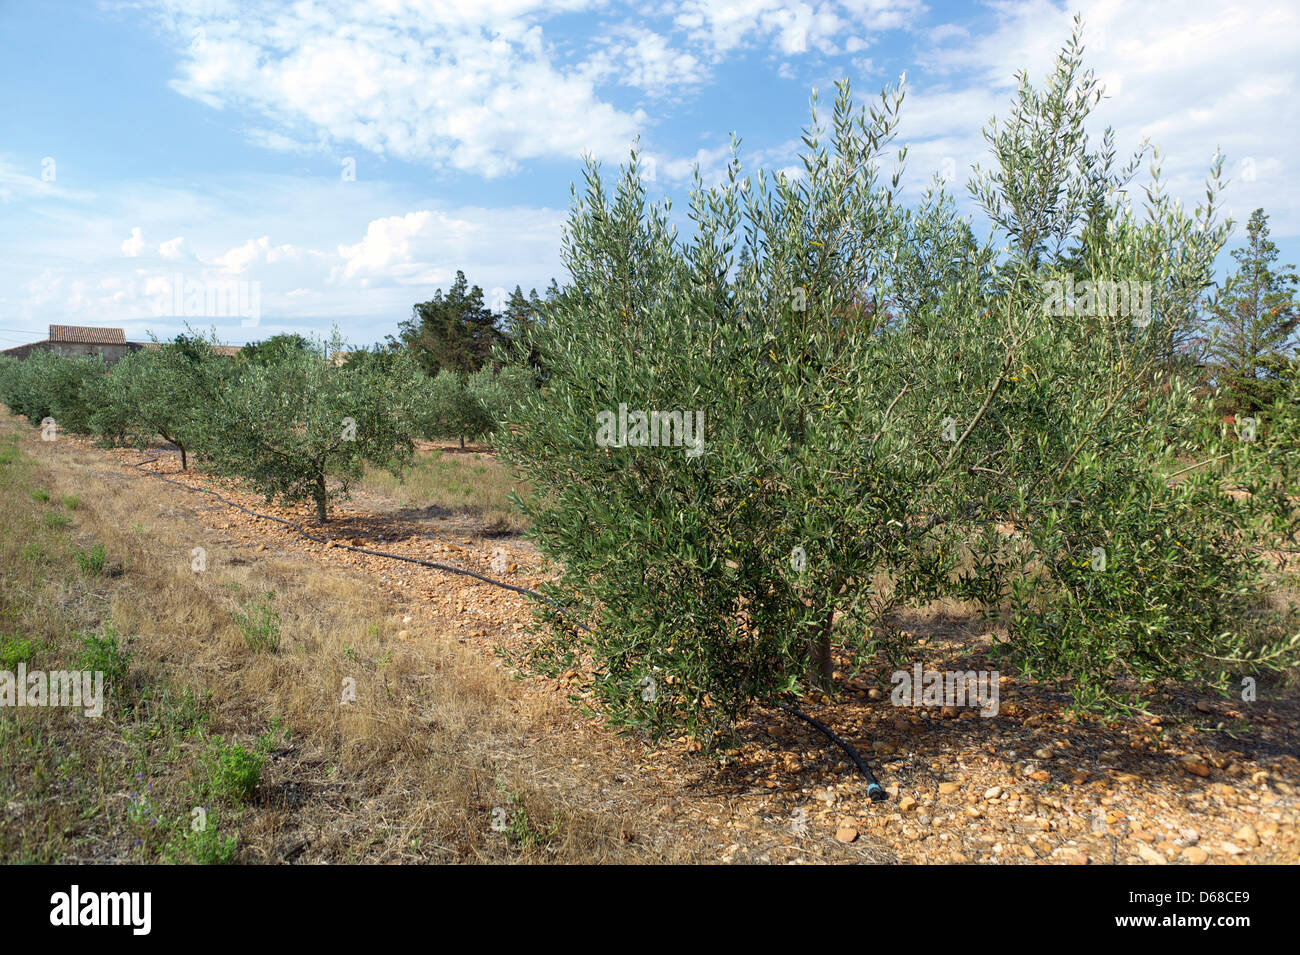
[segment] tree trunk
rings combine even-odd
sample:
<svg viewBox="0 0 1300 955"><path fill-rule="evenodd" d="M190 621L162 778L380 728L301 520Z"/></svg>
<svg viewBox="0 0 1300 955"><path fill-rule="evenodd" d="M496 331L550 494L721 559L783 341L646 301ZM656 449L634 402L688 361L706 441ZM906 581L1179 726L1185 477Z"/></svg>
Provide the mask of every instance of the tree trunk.
<svg viewBox="0 0 1300 955"><path fill-rule="evenodd" d="M821 633L809 639L808 656L808 677L809 683L822 689L830 689L832 685L833 663L831 648L831 635L833 623L834 611L828 610Z"/></svg>
<svg viewBox="0 0 1300 955"><path fill-rule="evenodd" d="M180 451L181 456L182 468L183 472L187 470L187 456L185 447L178 443L177 445Z"/></svg>
<svg viewBox="0 0 1300 955"><path fill-rule="evenodd" d="M462 434L459 438L459 445L461 450L464 450L465 446L465 439Z"/></svg>
<svg viewBox="0 0 1300 955"><path fill-rule="evenodd" d="M314 496L319 524L324 525L328 521L326 505L327 500L325 478L323 473L317 476Z"/></svg>

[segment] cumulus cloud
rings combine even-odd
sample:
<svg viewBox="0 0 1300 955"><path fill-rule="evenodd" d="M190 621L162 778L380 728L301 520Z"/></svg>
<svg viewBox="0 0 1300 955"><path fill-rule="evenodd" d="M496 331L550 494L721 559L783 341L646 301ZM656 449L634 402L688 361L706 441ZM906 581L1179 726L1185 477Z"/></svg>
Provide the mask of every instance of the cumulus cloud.
<svg viewBox="0 0 1300 955"><path fill-rule="evenodd" d="M866 47L865 35L907 26L925 10L920 0L855 0L812 2L801 0L686 0L678 6L674 22L719 60L735 50L757 45L768 45L781 54L792 55L815 50L821 53L856 52Z"/></svg>
<svg viewBox="0 0 1300 955"><path fill-rule="evenodd" d="M434 286L448 282L463 263L484 263L471 276L471 280L490 285L519 282L519 273L536 274L549 268L552 275L565 215L555 210L518 207L491 209L474 207L454 210L423 210L372 220L360 242L338 246L338 262L332 269L328 280L335 285L368 287ZM511 250L511 264L500 263L500 248L508 240ZM514 279L506 273L516 268Z"/></svg>
<svg viewBox="0 0 1300 955"><path fill-rule="evenodd" d="M289 244L274 246L270 243L269 236L263 236L257 239L251 239L215 258L213 263L227 273L238 274L245 272L254 264L274 264L284 261L296 261L302 258L305 252ZM305 253L318 255L320 253Z"/></svg>
<svg viewBox="0 0 1300 955"><path fill-rule="evenodd" d="M131 235L121 243L121 248L122 254L127 257L138 257L144 249L146 244L143 238L142 229L138 227L131 228Z"/></svg>
<svg viewBox="0 0 1300 955"><path fill-rule="evenodd" d="M353 144L374 154L493 178L512 173L532 159L621 158L632 140L654 121L643 109L616 106L602 90L612 85L637 89L654 98L687 96L712 79L712 64L754 49L785 57L865 51L875 33L908 25L925 11L920 0L672 0L651 10L590 0L512 0L431 4L402 0L360 5L334 0L306 4L254 3L233 14L224 4L177 0L154 0L158 20L181 49L182 59L172 86L182 94L219 109L236 106L258 118L246 132L248 140L280 152L310 153ZM550 35L551 21L578 10L607 17L589 36L572 32L572 18Z"/></svg>
<svg viewBox="0 0 1300 955"><path fill-rule="evenodd" d="M605 47L592 55L582 67L583 73L598 82L609 80L640 89L654 96L677 94L693 88L706 81L712 74L706 64L692 52L673 45L668 37L640 26L624 26L612 30L604 37Z"/></svg>
<svg viewBox="0 0 1300 955"><path fill-rule="evenodd" d="M370 6L338 3L254 5L234 18L206 5L164 2L159 7L162 20L175 39L187 41L175 90L217 108L239 106L260 115L275 128L254 130L249 136L274 148L302 151L321 143L353 143L376 154L495 177L515 171L521 161L537 158L576 158L585 151L605 158L622 153L645 121L644 113L619 109L602 99L583 69L557 62L534 18L581 7L581 1L551 5L517 2L430 5L395 0ZM647 41L637 43L644 82L660 83L669 70L683 65Z"/></svg>
<svg viewBox="0 0 1300 955"><path fill-rule="evenodd" d="M170 260L177 260L183 257L184 253L184 237L176 237L162 242L159 246L159 253L162 258Z"/></svg>
<svg viewBox="0 0 1300 955"><path fill-rule="evenodd" d="M1147 137L1161 149L1169 192L1193 204L1203 198L1202 184L1216 146L1229 158L1224 173L1233 180L1225 198L1238 221L1257 205L1267 207L1277 236L1300 232L1300 207L1282 185L1294 181L1300 126L1276 120L1292 113L1299 87L1294 38L1300 34L1300 11L1291 3L1266 0L1247 6L1196 0L1156 0L1138 5L1108 0L1081 0L1066 7L1041 0L995 3L1000 25L988 32L973 35L960 26L940 26L929 32L931 45L919 56L929 75L939 77L936 85L911 89L904 107L904 136L910 140L943 141L941 148L913 149L908 165L928 178L936 161L955 156L963 180L970 163L986 155L977 125L994 113L1005 116L1019 68L1039 84L1069 33L1075 8L1084 16L1085 63L1107 85L1107 97L1095 113L1094 134L1104 125L1114 126L1120 151L1130 153Z"/></svg>

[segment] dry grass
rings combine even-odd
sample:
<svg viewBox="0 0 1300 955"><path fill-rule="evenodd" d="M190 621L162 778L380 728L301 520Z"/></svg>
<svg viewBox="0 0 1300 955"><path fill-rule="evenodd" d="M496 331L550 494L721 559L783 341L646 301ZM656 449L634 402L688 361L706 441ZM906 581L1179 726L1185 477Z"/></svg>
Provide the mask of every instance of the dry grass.
<svg viewBox="0 0 1300 955"><path fill-rule="evenodd" d="M358 488L393 498L404 508L431 509L447 515L464 516L482 524L491 533L517 533L525 528L525 521L515 510L509 500L512 491L526 497L526 485L518 479L492 454L473 450L464 452L451 447L434 445L420 448L412 465L399 479L384 470L368 469Z"/></svg>
<svg viewBox="0 0 1300 955"><path fill-rule="evenodd" d="M404 626L367 578L302 557L259 553L214 529L209 505L180 489L104 470L102 456L45 445L12 418L0 420L7 471L0 496L5 531L0 556L4 593L2 631L51 647L39 664L76 663L72 631L115 626L132 657L129 679L100 721L50 709L0 710L0 807L4 808L0 858L51 861L153 861L167 857L212 774L211 753L218 738L265 757L260 783L247 803L207 797L222 834L237 833L240 861L631 861L659 859L679 851L627 840L636 800L619 805L596 778L606 768L583 735L555 731L574 717L564 702L506 677L494 663L433 632L397 636ZM279 616L279 651L252 651L233 615L261 601ZM86 579L72 553L103 543L110 575ZM206 550L206 571L190 569L195 546ZM49 526L50 512L71 519L62 526ZM610 759L627 756L613 745Z"/></svg>

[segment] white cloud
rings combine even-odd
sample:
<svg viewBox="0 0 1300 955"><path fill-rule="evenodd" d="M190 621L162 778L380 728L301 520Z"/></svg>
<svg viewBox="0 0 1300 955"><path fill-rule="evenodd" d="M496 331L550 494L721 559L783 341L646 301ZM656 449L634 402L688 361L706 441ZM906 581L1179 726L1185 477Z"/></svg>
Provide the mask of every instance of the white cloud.
<svg viewBox="0 0 1300 955"><path fill-rule="evenodd" d="M143 238L141 228L135 227L131 229L131 235L121 243L121 250L123 255L129 257L138 257L144 249L146 244Z"/></svg>
<svg viewBox="0 0 1300 955"><path fill-rule="evenodd" d="M151 331L166 339L184 330L187 319L169 313L175 278L227 287L233 282L257 283L262 319L256 333L227 318L189 320L198 326L215 325L222 339L236 341L288 331L327 333L335 321L353 342L372 342L395 330L414 304L449 284L458 268L490 294L495 288L542 287L553 277L565 280L558 247L565 211L523 206L496 209L450 205L408 196L405 189L380 182L261 175L222 177L205 182L202 191L185 191L172 184L149 181L121 183L92 202L56 215L63 206L31 205L34 218L7 219L11 233L0 297L11 327L43 330L48 323L80 322L125 327L129 339L145 340Z"/></svg>
<svg viewBox="0 0 1300 955"><path fill-rule="evenodd" d="M1024 69L1038 86L1068 36L1076 7L1084 17L1085 65L1112 82L1089 130L1097 137L1105 125L1114 126L1121 162L1147 137L1161 148L1168 191L1191 205L1203 200L1203 181L1216 145L1229 157L1224 170L1233 180L1225 197L1240 222L1258 205L1267 208L1275 236L1300 233L1300 205L1291 186L1300 174L1300 125L1278 119L1294 114L1300 87L1295 38L1300 32L1300 10L1285 2L1224 3L1207 0L1160 0L1138 4L1107 0L1079 0L1066 6L1039 0L994 3L1000 23L992 32L970 36L963 26L939 26L928 33L933 46L920 57L928 73L951 85L912 88L903 107L903 138L913 143L908 159L914 185L930 177L946 154L959 158L959 181L963 181L971 161L988 156L979 130L991 114L1006 116L1018 69ZM943 139L941 149L926 141ZM1242 174L1249 166L1253 180Z"/></svg>
<svg viewBox="0 0 1300 955"><path fill-rule="evenodd" d="M256 6L234 18L187 3L162 3L161 18L175 39L187 44L174 89L216 108L235 106L251 110L273 125L248 133L256 141L280 150L311 150L312 143L353 144L376 154L495 177L515 171L521 161L537 158L575 159L585 151L606 159L623 153L645 121L644 113L619 109L599 97L589 75L556 62L533 18L562 8L526 2L430 5L395 1L371 5L324 3ZM632 81L654 85L693 68L689 60L642 36L632 46L638 66Z"/></svg>
<svg viewBox="0 0 1300 955"><path fill-rule="evenodd" d="M162 258L170 260L176 260L182 258L184 254L184 238L179 236L172 239L162 242L159 247L159 253Z"/></svg>
<svg viewBox="0 0 1300 955"><path fill-rule="evenodd" d="M452 279L457 269L464 268L472 281L486 287L519 283L520 273L535 274L556 256L565 215L553 210L517 207L496 209L474 208L451 210L424 210L372 220L359 243L338 246L338 264L332 268L329 279L333 285L368 287L436 286ZM511 263L499 261L505 241L509 242ZM464 263L484 263L471 269Z"/></svg>
<svg viewBox="0 0 1300 955"><path fill-rule="evenodd" d="M811 2L803 0L685 0L678 8L675 18L676 25L687 31L694 41L709 49L714 59L721 59L733 51L753 45L768 44L786 56L815 50L824 54L833 54L851 45L850 53L866 48L864 35L907 26L925 10L920 0L854 0Z"/></svg>
<svg viewBox="0 0 1300 955"><path fill-rule="evenodd" d="M254 264L274 264L285 261L299 261L304 256L304 251L287 244L272 247L268 236L263 236L257 239L251 239L217 257L212 264L219 266L225 273L238 274L245 272ZM318 255L320 253L305 253Z"/></svg>
<svg viewBox="0 0 1300 955"><path fill-rule="evenodd" d="M710 69L692 52L673 47L667 37L643 27L627 26L610 31L605 38L605 47L594 53L582 67L583 73L598 82L611 79L624 85L638 88L656 96L679 94L709 79Z"/></svg>

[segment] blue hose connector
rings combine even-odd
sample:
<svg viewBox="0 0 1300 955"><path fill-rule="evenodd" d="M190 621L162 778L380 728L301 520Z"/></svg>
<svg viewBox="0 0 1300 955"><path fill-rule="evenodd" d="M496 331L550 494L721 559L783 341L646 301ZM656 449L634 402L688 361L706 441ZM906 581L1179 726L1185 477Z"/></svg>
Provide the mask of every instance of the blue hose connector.
<svg viewBox="0 0 1300 955"><path fill-rule="evenodd" d="M884 790L878 783L873 782L868 785L867 793L871 801L881 801L886 800L887 796Z"/></svg>

